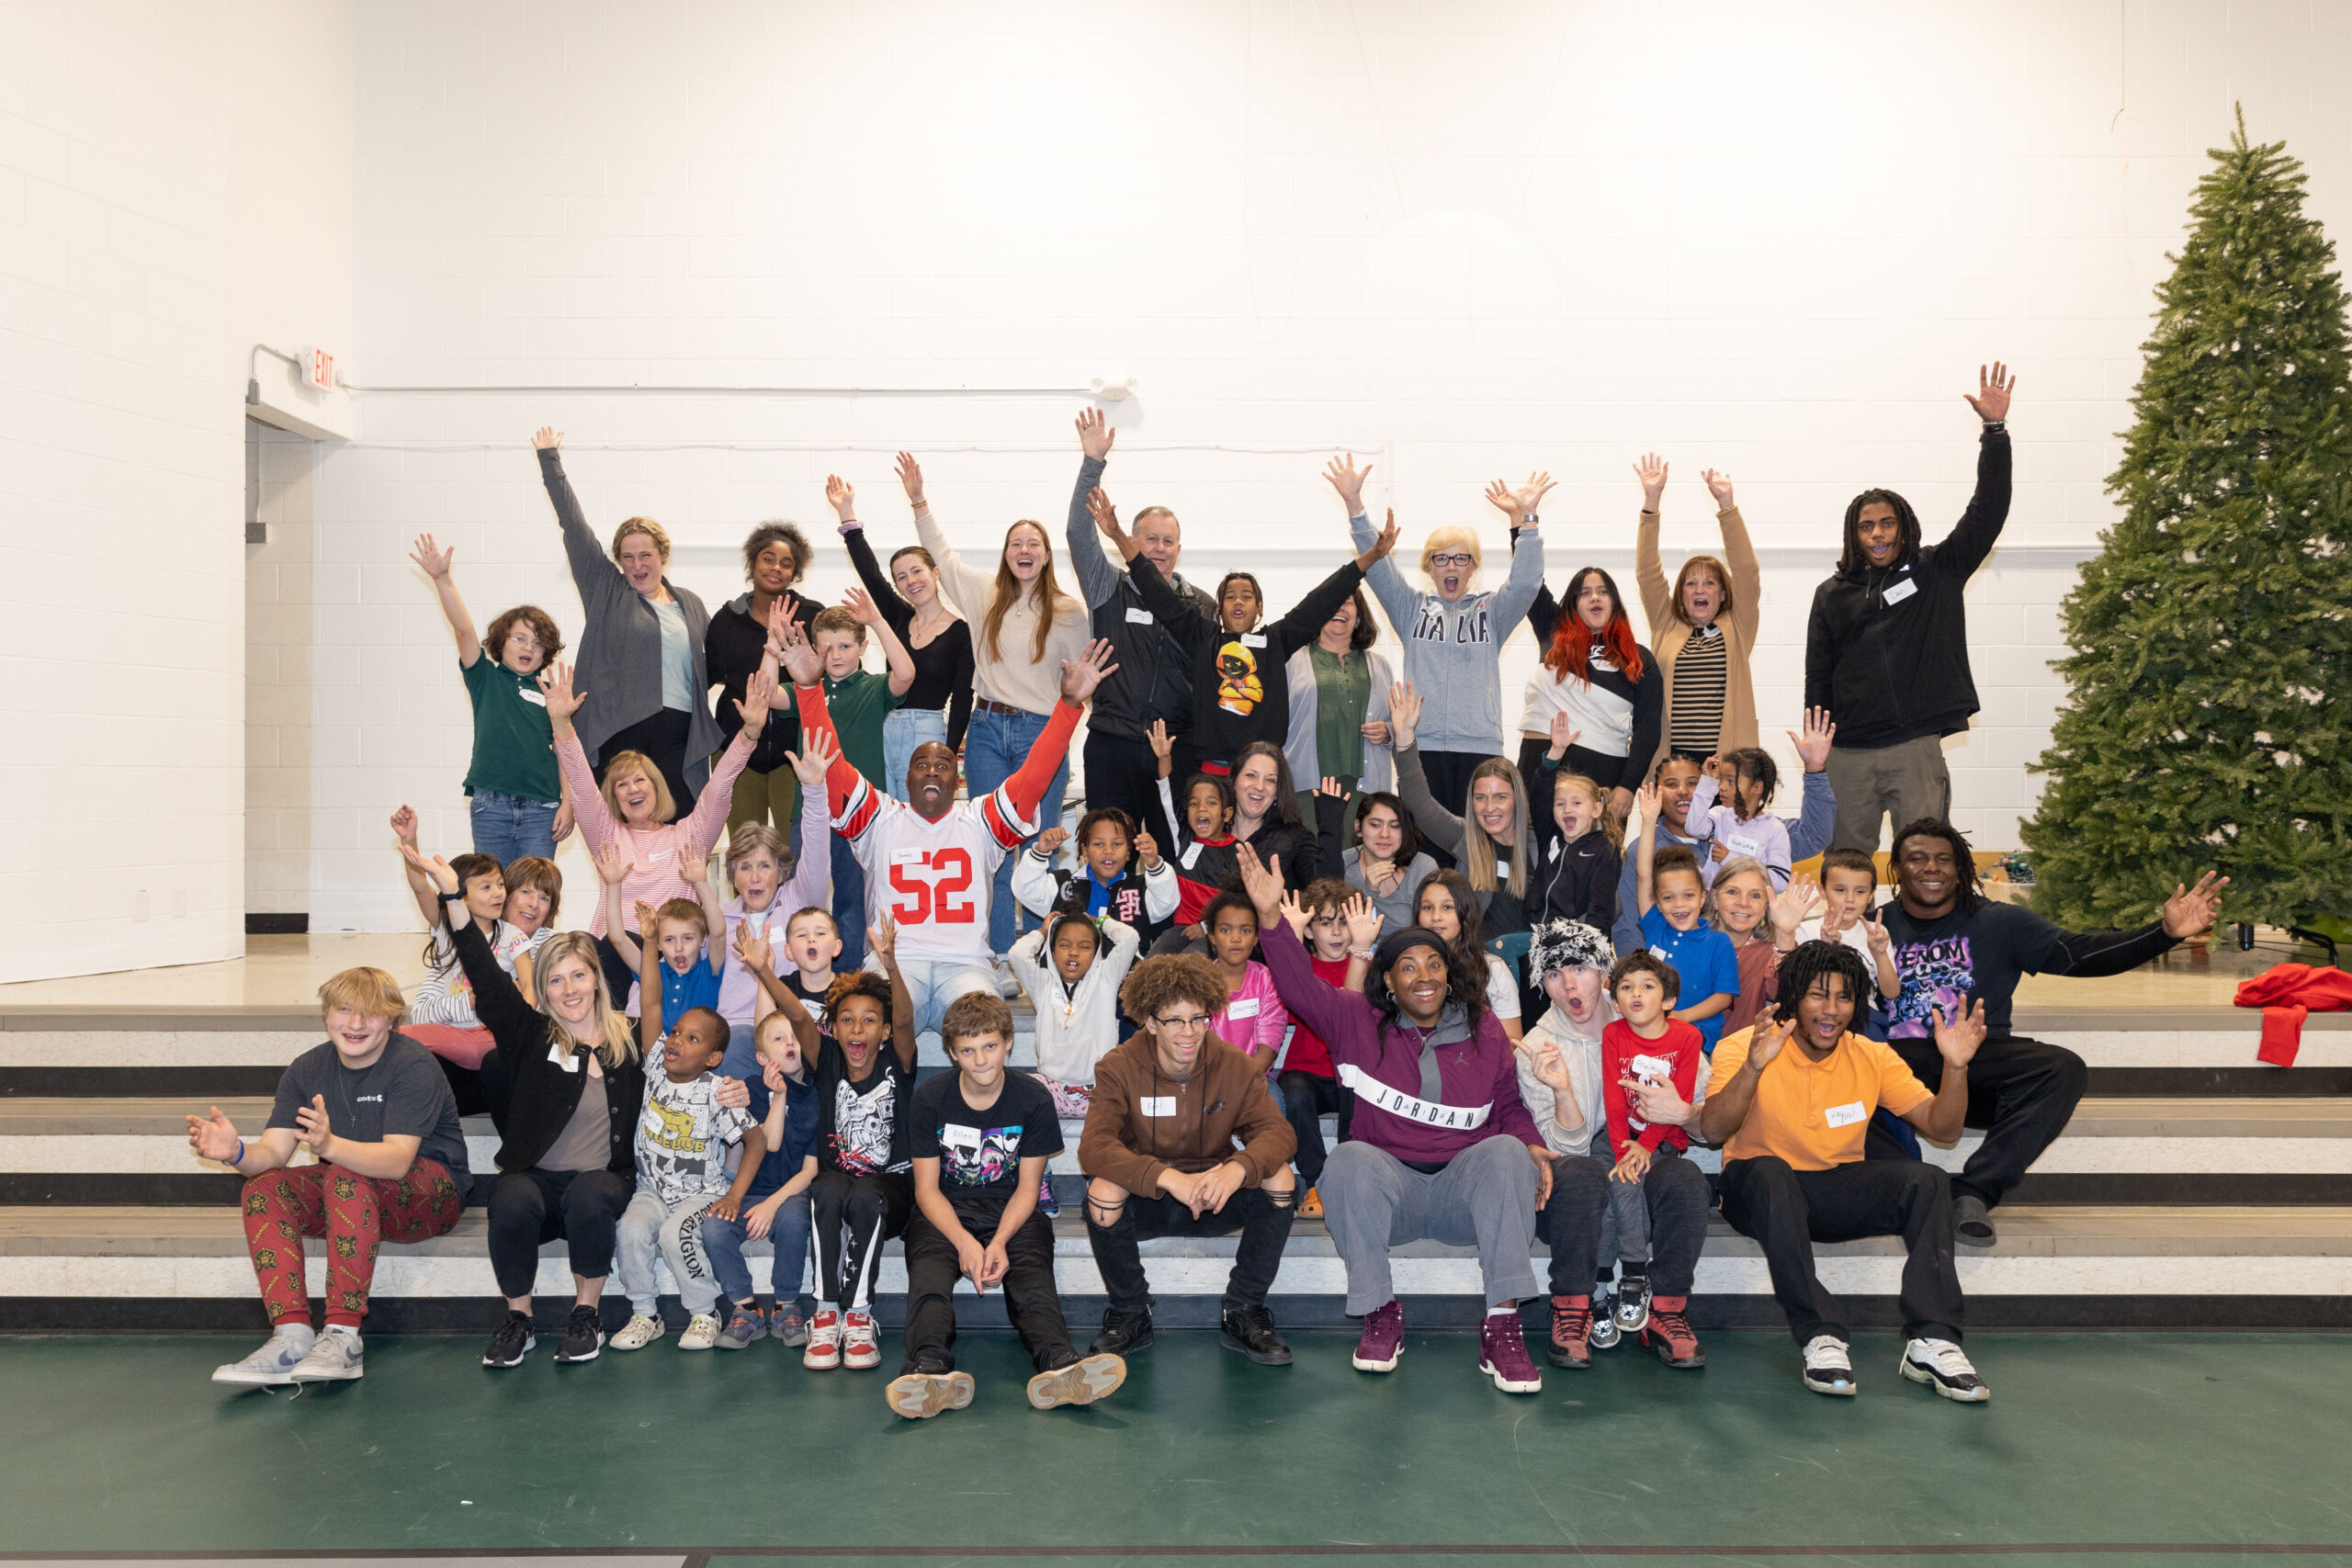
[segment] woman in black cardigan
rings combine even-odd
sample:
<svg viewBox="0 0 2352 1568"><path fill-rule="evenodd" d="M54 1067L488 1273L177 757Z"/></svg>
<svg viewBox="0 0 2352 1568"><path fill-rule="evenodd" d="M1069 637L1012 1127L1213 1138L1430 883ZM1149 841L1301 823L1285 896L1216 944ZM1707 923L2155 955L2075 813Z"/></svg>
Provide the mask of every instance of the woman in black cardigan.
<svg viewBox="0 0 2352 1568"><path fill-rule="evenodd" d="M906 799L908 766L919 746L936 739L960 754L974 707L975 657L970 627L944 599L933 555L919 544L894 552L887 576L854 515L854 488L835 476L828 476L826 494L839 519L839 531L858 577L892 631L908 649L917 674L899 705L883 721L886 777L873 782L896 799Z"/></svg>
<svg viewBox="0 0 2352 1568"><path fill-rule="evenodd" d="M540 1246L560 1237L568 1243L576 1299L557 1349L558 1361L593 1360L602 1348L599 1303L613 1260L617 1224L634 1190L633 1131L643 1103L646 1074L632 1025L611 1003L594 939L582 931L552 937L534 961L540 1006L533 1008L499 964L472 920L454 934L457 955L473 989L477 1017L492 1033L497 1058L510 1087L496 1179L488 1207L490 1256L508 1312L483 1358L485 1367L514 1367L534 1347L532 1301ZM439 856L429 862L404 845L403 853L450 901L460 897L455 874Z"/></svg>

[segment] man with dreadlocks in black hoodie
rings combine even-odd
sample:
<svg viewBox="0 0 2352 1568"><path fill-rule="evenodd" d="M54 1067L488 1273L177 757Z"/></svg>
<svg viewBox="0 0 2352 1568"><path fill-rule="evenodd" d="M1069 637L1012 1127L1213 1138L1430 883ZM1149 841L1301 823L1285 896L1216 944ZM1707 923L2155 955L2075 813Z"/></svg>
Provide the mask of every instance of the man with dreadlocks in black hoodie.
<svg viewBox="0 0 2352 1568"><path fill-rule="evenodd" d="M1835 574L1815 590L1806 639L1805 708L1827 708L1837 729L1826 771L1838 805L1831 847L1875 852L1883 818L1890 811L1897 827L1919 818L1950 818L1951 786L1940 739L1964 730L1980 705L1969 665L1963 590L1988 555L2005 525L2011 495L2011 451L2005 422L2016 381L1998 362L1980 372L1980 392L1966 399L1984 422L1975 491L1959 523L1939 545L1922 545L1919 519L1903 496L1884 489L1865 490L1846 509L1842 553Z"/></svg>

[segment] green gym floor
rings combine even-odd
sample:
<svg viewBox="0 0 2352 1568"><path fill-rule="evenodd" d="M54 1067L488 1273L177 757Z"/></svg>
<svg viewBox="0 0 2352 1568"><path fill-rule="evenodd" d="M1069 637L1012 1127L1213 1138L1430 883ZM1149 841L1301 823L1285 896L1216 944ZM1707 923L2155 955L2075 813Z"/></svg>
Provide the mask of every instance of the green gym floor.
<svg viewBox="0 0 2352 1568"><path fill-rule="evenodd" d="M973 1408L911 1424L886 1411L882 1372L810 1374L771 1341L737 1355L680 1355L673 1345L559 1369L542 1347L522 1370L487 1373L473 1338L377 1337L364 1383L294 1395L213 1388L206 1374L254 1339L196 1337L0 1338L6 1462L0 1465L0 1558L497 1562L854 1563L938 1558L1241 1561L1291 1551L1403 1565L1451 1556L1641 1556L1663 1562L1984 1554L2114 1563L2119 1558L2352 1557L2352 1336L1982 1334L1969 1346L1996 1396L1987 1406L1956 1406L1896 1376L1894 1337L1858 1341L1859 1398L1828 1400L1800 1387L1795 1348L1780 1334L1716 1332L1703 1373L1674 1373L1622 1347L1584 1374L1549 1371L1540 1397L1509 1398L1475 1374L1474 1338L1416 1334L1394 1376L1354 1373L1346 1335L1300 1333L1293 1368L1256 1369L1202 1333L1170 1333L1136 1359L1125 1389L1092 1409L1033 1413L1021 1396L1027 1363L1009 1334L967 1336L961 1360L980 1383Z"/></svg>

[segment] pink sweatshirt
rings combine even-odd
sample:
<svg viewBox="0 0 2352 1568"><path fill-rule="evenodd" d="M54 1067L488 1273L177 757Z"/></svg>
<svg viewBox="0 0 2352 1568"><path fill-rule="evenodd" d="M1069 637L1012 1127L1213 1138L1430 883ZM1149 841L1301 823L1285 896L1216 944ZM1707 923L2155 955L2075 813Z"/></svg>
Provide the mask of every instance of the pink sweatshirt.
<svg viewBox="0 0 2352 1568"><path fill-rule="evenodd" d="M1210 1028L1216 1038L1255 1058L1262 1068L1272 1069L1287 1031L1289 1016L1266 966L1254 961L1248 963L1243 986L1229 997L1227 1006L1213 1018Z"/></svg>
<svg viewBox="0 0 2352 1568"><path fill-rule="evenodd" d="M708 852L718 848L728 819L733 787L751 753L752 741L740 731L712 770L708 783L686 818L639 831L616 823L607 808L576 734L563 734L555 742L560 770L571 788L579 829L592 853L618 840L633 866L621 886L625 928L636 931L634 904L641 900L657 907L670 898L695 899L695 890L678 874L678 851L690 841ZM601 884L589 931L601 937L607 931Z"/></svg>

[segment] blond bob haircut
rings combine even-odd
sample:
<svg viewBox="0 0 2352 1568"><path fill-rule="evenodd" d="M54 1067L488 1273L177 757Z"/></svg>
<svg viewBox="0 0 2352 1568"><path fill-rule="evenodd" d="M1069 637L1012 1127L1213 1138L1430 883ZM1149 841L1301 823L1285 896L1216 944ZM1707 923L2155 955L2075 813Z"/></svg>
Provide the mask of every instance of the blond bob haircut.
<svg viewBox="0 0 2352 1568"><path fill-rule="evenodd" d="M616 799L616 786L619 781L632 773L643 774L651 784L654 791L655 821L665 824L673 820L676 814L675 801L660 769L647 754L634 750L616 753L605 765L605 776L599 793L613 821L622 825L627 819Z"/></svg>
<svg viewBox="0 0 2352 1568"><path fill-rule="evenodd" d="M626 540L632 535L644 535L652 540L662 560L666 565L672 556L672 542L664 528L655 520L642 515L628 518L618 525L613 537L612 553L616 562Z"/></svg>
<svg viewBox="0 0 2352 1568"><path fill-rule="evenodd" d="M630 1020L613 1006L594 938L588 931L576 930L558 933L542 947L533 961L540 1012L547 1021L549 1043L567 1051L594 1050L609 1071L638 1058L639 1048L637 1031ZM554 1012L549 980L560 964L570 958L583 964L594 983L594 997L585 1035L578 1034Z"/></svg>
<svg viewBox="0 0 2352 1568"><path fill-rule="evenodd" d="M1430 573L1432 558L1441 553L1466 552L1471 558L1471 572L1474 579L1483 567L1483 550L1475 530L1460 525L1445 525L1433 530L1425 541L1419 559L1420 569L1425 575Z"/></svg>
<svg viewBox="0 0 2352 1568"><path fill-rule="evenodd" d="M399 1018L406 1009L405 998L393 976L374 966L359 966L341 971L322 984L316 992L322 1006L322 1017L337 1009L346 1009L370 1018Z"/></svg>

